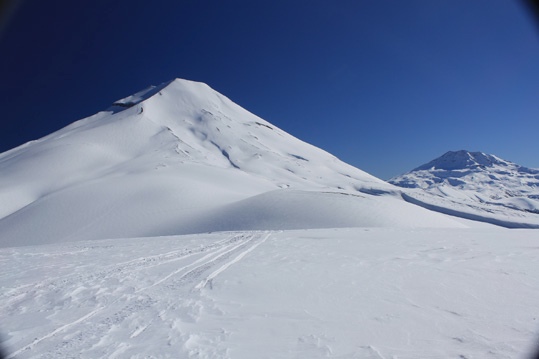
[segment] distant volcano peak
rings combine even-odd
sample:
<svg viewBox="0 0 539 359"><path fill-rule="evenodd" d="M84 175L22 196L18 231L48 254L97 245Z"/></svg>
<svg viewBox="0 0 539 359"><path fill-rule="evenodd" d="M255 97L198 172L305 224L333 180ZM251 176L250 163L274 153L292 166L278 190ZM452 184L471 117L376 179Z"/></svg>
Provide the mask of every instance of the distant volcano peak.
<svg viewBox="0 0 539 359"><path fill-rule="evenodd" d="M529 223L536 223L539 212L539 169L531 169L483 152L471 152L464 150L447 152L442 156L407 173L389 180L394 185L407 188L422 189L438 198L434 201L430 200L429 205L432 209L433 203L442 199L450 200L457 212L470 213L479 209L485 213L492 214L498 213L504 215L511 213L520 220L524 217L531 219ZM416 199L422 196L414 192Z"/></svg>
<svg viewBox="0 0 539 359"><path fill-rule="evenodd" d="M450 170L471 169L479 167L492 167L495 165L507 165L511 163L501 159L493 155L482 153L484 152L472 152L465 150L460 150L456 151L449 151L437 158L425 164L414 169L413 171L428 170Z"/></svg>

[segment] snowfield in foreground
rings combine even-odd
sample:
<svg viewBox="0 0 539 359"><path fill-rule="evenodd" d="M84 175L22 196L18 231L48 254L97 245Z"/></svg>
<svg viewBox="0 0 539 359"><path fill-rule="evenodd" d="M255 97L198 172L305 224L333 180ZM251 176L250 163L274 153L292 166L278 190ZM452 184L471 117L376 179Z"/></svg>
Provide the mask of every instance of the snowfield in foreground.
<svg viewBox="0 0 539 359"><path fill-rule="evenodd" d="M86 241L0 249L0 305L1 329L9 358L367 358L524 358L539 334L539 247L535 230L509 230L483 224L483 228L421 229L372 228L226 232L166 237Z"/></svg>

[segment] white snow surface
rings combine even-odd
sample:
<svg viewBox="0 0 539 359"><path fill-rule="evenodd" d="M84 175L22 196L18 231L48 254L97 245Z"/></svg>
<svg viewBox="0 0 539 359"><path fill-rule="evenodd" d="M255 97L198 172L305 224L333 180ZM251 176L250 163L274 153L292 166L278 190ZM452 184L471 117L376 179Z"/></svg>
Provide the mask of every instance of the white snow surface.
<svg viewBox="0 0 539 359"><path fill-rule="evenodd" d="M539 228L539 169L527 168L495 156L479 152L460 151L448 151L442 156L403 175L390 179L390 183L409 189L404 191L404 197L411 202L434 210L466 218L480 220L508 227L524 227Z"/></svg>
<svg viewBox="0 0 539 359"><path fill-rule="evenodd" d="M492 226L488 228L444 229L397 229L387 228L319 229L288 231L246 231L164 237L97 240L0 249L0 314L5 348L9 358L398 358L526 358L539 334L539 250L536 230L510 230Z"/></svg>
<svg viewBox="0 0 539 359"><path fill-rule="evenodd" d="M110 109L76 122L48 136L21 146L0 155L0 246L30 245L66 241L198 233L218 230L285 229L344 227L461 227L466 225L451 218L404 202L397 188L341 161L324 151L299 140L242 108L204 84L178 79L117 101Z"/></svg>
<svg viewBox="0 0 539 359"><path fill-rule="evenodd" d="M9 358L525 358L538 334L539 290L537 230L510 230L492 225L531 227L536 214L503 206L473 202L466 193L448 186L431 190L399 188L344 163L324 151L299 140L244 109L202 83L176 79L117 101L107 110L74 123L50 135L0 154L0 332L0 347L5 347ZM510 196L513 206L535 208L534 197Z"/></svg>

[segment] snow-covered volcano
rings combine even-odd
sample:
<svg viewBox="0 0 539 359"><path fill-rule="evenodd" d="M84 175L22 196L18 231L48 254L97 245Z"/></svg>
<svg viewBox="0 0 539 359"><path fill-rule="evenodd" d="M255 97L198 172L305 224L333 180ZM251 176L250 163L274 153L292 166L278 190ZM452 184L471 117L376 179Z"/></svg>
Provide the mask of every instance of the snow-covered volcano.
<svg viewBox="0 0 539 359"><path fill-rule="evenodd" d="M447 209L461 210L481 216L486 216L508 222L513 222L513 226L536 226L539 222L539 169L530 169L489 154L462 150L458 151L450 151L428 163L418 167L407 173L389 180L390 183L407 188L417 188L425 191L405 191L416 198L431 204L436 204ZM440 200L445 199L445 205Z"/></svg>
<svg viewBox="0 0 539 359"><path fill-rule="evenodd" d="M479 152L471 152L464 150L457 151L449 151L438 158L413 170L415 172L423 170L453 171L464 170L474 170L490 168L503 167L518 166L513 163L506 161L495 156Z"/></svg>
<svg viewBox="0 0 539 359"><path fill-rule="evenodd" d="M46 137L0 154L0 307L0 346L6 349L7 358L231 358L521 358L536 338L539 288L536 230L513 231L428 210L426 203L438 203L437 211L493 222L494 215L479 205L473 208L448 196L435 195L418 188L398 188L344 163L328 153L299 140L236 105L204 84L177 79L118 101L107 110L77 122ZM505 222L516 224L521 217L508 217L506 207L499 207Z"/></svg>
<svg viewBox="0 0 539 359"><path fill-rule="evenodd" d="M219 230L319 228L335 227L402 226L406 227L461 226L452 219L405 203L393 186L343 162L326 152L299 140L237 105L205 84L177 79L115 102L111 108L76 122L39 140L28 143L0 155L0 237L3 245L13 245L89 239L149 236L207 232Z"/></svg>

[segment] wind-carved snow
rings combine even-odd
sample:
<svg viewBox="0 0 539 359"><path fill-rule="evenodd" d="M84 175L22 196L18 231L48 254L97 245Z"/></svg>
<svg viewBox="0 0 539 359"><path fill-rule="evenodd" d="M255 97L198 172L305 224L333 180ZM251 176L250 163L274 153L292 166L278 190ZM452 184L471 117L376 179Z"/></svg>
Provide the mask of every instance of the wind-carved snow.
<svg viewBox="0 0 539 359"><path fill-rule="evenodd" d="M539 170L527 168L491 155L479 152L457 151L451 151L438 158L403 175L393 178L389 182L399 186L412 189L403 191L404 198L413 203L438 211L467 218L484 221L508 227L526 227L539 228Z"/></svg>
<svg viewBox="0 0 539 359"><path fill-rule="evenodd" d="M113 103L113 107L129 108L160 92L164 88L168 85L166 83L159 86L151 86L143 90L138 92L135 94L124 98L117 101ZM118 109L113 109L116 110Z"/></svg>

